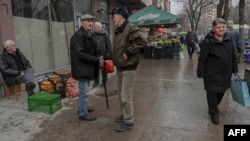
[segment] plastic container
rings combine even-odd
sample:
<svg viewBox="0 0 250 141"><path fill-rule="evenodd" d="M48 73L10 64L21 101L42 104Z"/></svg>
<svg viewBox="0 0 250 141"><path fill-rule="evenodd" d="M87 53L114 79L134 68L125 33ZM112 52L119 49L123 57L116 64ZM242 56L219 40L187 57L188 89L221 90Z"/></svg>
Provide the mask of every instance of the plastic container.
<svg viewBox="0 0 250 141"><path fill-rule="evenodd" d="M31 111L39 111L44 112L49 114L53 114L60 109L61 109L62 106L61 101L61 96L60 94L56 94L42 93L40 92L28 97L28 110Z"/></svg>

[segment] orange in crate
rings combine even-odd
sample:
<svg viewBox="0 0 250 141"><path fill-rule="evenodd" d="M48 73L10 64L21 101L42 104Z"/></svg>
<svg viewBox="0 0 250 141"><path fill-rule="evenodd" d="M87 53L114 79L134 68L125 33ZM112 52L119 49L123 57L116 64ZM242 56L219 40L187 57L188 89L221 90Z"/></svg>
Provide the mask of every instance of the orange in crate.
<svg viewBox="0 0 250 141"><path fill-rule="evenodd" d="M54 83L59 83L57 82L61 81L61 77L59 75L51 74L53 75L49 75L48 78Z"/></svg>
<svg viewBox="0 0 250 141"><path fill-rule="evenodd" d="M44 81L40 83L40 87L41 91L52 93L55 91L54 85L51 81L47 80Z"/></svg>

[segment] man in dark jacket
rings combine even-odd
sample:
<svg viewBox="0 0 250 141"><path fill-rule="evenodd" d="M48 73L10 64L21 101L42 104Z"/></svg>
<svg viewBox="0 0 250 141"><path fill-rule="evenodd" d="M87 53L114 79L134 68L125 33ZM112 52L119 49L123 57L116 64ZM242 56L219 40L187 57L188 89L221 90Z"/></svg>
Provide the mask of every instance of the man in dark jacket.
<svg viewBox="0 0 250 141"><path fill-rule="evenodd" d="M242 44L241 37L238 31L234 29L233 28L233 21L229 20L228 22L228 26L227 24L228 28L227 31L233 42L234 47L236 52L235 52L238 58L242 52Z"/></svg>
<svg viewBox="0 0 250 141"><path fill-rule="evenodd" d="M32 68L30 63L23 54L16 46L15 42L11 40L8 40L4 42L4 48L2 56L2 63L1 70L3 74L3 77L7 86L10 86L15 84L16 83L25 83L25 88L26 90L28 95L30 96L34 94L35 83L34 82L34 72Z"/></svg>
<svg viewBox="0 0 250 141"><path fill-rule="evenodd" d="M71 65L72 77L78 81L79 92L78 107L79 120L83 120L92 121L98 119L93 115L89 114L88 105L88 97L87 95L89 91L89 81L93 79L96 77L99 65L103 66L104 60L102 56L98 57L97 56L96 44L95 41L92 36L91 32L93 24L95 17L92 16L88 14L86 14L81 16L81 26L79 30L75 32L70 41L71 61Z"/></svg>
<svg viewBox="0 0 250 141"><path fill-rule="evenodd" d="M93 29L94 29L94 39L96 40L97 46L97 55L99 56L103 56L104 58L104 60L111 59L111 41L109 35L103 28L101 23L99 22L95 22ZM97 78L94 81L93 87L96 87L99 83L99 81L100 71L99 71L98 72ZM103 76L103 80L106 84L107 80L107 72L105 71L104 70L102 74ZM100 70L102 68L99 68L99 70Z"/></svg>
<svg viewBox="0 0 250 141"><path fill-rule="evenodd" d="M185 39L188 51L189 57L189 59L192 59L192 56L195 50L195 43L197 43L198 39L197 41L197 36L195 32L193 32L191 28L190 28L187 34L186 35Z"/></svg>
<svg viewBox="0 0 250 141"><path fill-rule="evenodd" d="M112 10L113 22L115 27L116 27L113 45L112 59L117 68L118 89L120 101L121 111L122 115L118 117L115 121L120 123L116 130L116 131L120 132L125 131L133 127L134 123L133 104L133 97L134 85L135 71L139 63L140 57L140 49L146 46L146 40L144 35L137 26L133 25L126 20L129 16L128 12L126 8L121 6L122 7L117 7Z"/></svg>

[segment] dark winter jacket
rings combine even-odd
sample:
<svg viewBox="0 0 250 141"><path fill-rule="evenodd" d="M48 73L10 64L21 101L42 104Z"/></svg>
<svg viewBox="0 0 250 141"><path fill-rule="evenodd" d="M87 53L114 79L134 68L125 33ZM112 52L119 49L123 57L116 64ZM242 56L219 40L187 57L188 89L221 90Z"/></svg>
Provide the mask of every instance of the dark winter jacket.
<svg viewBox="0 0 250 141"><path fill-rule="evenodd" d="M202 43L202 47L198 61L197 76L204 79L204 84L205 90L215 92L224 92L230 87L232 74L238 72L238 68L235 54L233 44L231 39L227 33L225 33L223 41L220 41L215 38L213 32L210 32L205 38Z"/></svg>
<svg viewBox="0 0 250 141"><path fill-rule="evenodd" d="M97 57L96 44L96 43L92 36L88 34L88 32L82 27L77 31L75 32L70 41L71 61L71 65L72 77L77 80L89 80L94 79L97 75L98 68L99 62L99 57Z"/></svg>
<svg viewBox="0 0 250 141"><path fill-rule="evenodd" d="M21 74L21 71L17 69L17 66L15 60L11 56L6 50L6 49L3 50L2 59L2 64L1 69L3 77L7 86L9 86L15 84L15 77ZM30 63L19 49L17 47L16 51L16 55L19 55L21 59L21 63L22 62L25 69L30 68L31 68L31 64Z"/></svg>
<svg viewBox="0 0 250 141"><path fill-rule="evenodd" d="M241 44L242 40L241 42L241 37L238 31L232 29L228 29L227 31L231 38L233 42L233 43L236 53L241 53L242 51L242 42Z"/></svg>
<svg viewBox="0 0 250 141"><path fill-rule="evenodd" d="M111 41L108 33L104 30L103 29L101 33L95 33L93 36L97 44L97 52L98 56L103 56L104 58L104 60L111 59Z"/></svg>
<svg viewBox="0 0 250 141"><path fill-rule="evenodd" d="M116 31L114 39L113 48L112 58L114 63L118 70L119 71L131 70L135 70L136 69L140 59L140 48L142 48L146 46L146 43L147 41L143 34L138 27L132 24L127 21L125 21L121 26L116 29ZM123 54L126 54L127 58L127 60L125 59Z"/></svg>
<svg viewBox="0 0 250 141"><path fill-rule="evenodd" d="M188 44L194 44L198 42L197 36L196 33L192 32L188 32L186 35L185 40L187 45Z"/></svg>

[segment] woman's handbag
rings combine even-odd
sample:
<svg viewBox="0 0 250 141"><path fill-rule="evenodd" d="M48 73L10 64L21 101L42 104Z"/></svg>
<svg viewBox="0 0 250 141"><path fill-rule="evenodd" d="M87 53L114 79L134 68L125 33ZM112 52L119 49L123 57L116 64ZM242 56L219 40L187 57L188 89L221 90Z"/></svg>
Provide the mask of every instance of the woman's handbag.
<svg viewBox="0 0 250 141"><path fill-rule="evenodd" d="M250 107L250 97L248 88L247 83L245 80L239 79L241 78L237 75L235 75L235 76L231 81L231 91L233 100L238 103L246 107Z"/></svg>
<svg viewBox="0 0 250 141"><path fill-rule="evenodd" d="M108 73L113 73L115 71L115 67L112 60L109 60L105 61L105 71Z"/></svg>

